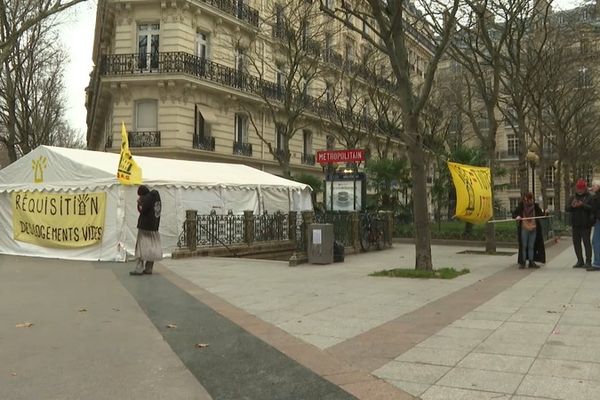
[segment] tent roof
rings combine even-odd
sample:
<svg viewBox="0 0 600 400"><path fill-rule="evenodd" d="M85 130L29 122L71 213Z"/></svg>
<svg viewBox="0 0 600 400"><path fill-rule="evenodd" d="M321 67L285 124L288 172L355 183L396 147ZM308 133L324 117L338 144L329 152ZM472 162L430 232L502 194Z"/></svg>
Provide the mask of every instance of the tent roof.
<svg viewBox="0 0 600 400"><path fill-rule="evenodd" d="M47 146L39 147L0 171L0 191L22 190L26 189L33 190L42 188L49 189L63 189L67 187L87 187L110 186L119 183L116 176L120 154ZM304 184L279 177L242 164L236 164L190 161L138 156L134 155L134 159L141 168L143 183L150 185L162 185L188 187L243 187L247 188L262 187L287 188L302 190L310 187ZM35 183L36 164L40 160L45 167L36 169L38 177L43 172L43 182Z"/></svg>

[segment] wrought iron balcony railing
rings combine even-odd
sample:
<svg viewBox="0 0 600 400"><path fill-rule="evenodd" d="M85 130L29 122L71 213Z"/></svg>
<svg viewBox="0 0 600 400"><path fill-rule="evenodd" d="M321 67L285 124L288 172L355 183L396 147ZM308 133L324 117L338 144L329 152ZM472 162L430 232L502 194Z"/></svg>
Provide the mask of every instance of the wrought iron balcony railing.
<svg viewBox="0 0 600 400"><path fill-rule="evenodd" d="M252 144L243 142L234 142L233 145L233 154L235 155L252 156Z"/></svg>
<svg viewBox="0 0 600 400"><path fill-rule="evenodd" d="M282 86L275 83L258 78L242 71L237 70L194 55L182 52L166 52L157 54L156 68L148 69L139 67L139 59L147 59L148 55L126 54L104 55L101 64L101 74L108 75L146 74L165 73L177 73L189 75L273 100L282 102L288 94ZM292 93L293 99L305 108L307 112L312 112L322 117L335 121L342 117L346 123L374 130L379 131L380 125L373 119L360 113L356 113L333 104L316 98L304 93Z"/></svg>
<svg viewBox="0 0 600 400"><path fill-rule="evenodd" d="M161 147L161 131L130 131L128 134L129 147Z"/></svg>
<svg viewBox="0 0 600 400"><path fill-rule="evenodd" d="M194 135L193 138L193 148L203 150L210 151L214 151L215 149L215 138L211 136L198 136Z"/></svg>
<svg viewBox="0 0 600 400"><path fill-rule="evenodd" d="M243 0L204 0L202 1L241 20L258 28L259 22L259 12L255 9L245 4L244 4Z"/></svg>
<svg viewBox="0 0 600 400"><path fill-rule="evenodd" d="M301 163L305 165L315 165L315 156L314 154L302 153L301 158Z"/></svg>

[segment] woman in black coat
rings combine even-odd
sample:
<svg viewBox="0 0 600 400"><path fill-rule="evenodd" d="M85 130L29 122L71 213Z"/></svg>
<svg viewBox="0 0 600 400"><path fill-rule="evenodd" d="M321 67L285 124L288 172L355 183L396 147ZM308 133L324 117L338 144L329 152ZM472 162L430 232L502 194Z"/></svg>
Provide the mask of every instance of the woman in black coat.
<svg viewBox="0 0 600 400"><path fill-rule="evenodd" d="M529 260L529 268L540 268L535 262L546 263L544 239L540 219L533 219L533 217L538 217L546 215L534 200L533 194L529 192L524 195L522 200L513 212L511 216L519 222L517 227L519 248L518 259L519 269L525 268L526 261Z"/></svg>
<svg viewBox="0 0 600 400"><path fill-rule="evenodd" d="M137 206L139 214L137 226L138 232L135 251L135 255L138 260L135 270L130 272L131 275L135 275L152 274L154 261L162 259L162 248L159 231L160 219L162 205L159 193L155 190L150 191L146 186L143 185L138 188L138 196Z"/></svg>

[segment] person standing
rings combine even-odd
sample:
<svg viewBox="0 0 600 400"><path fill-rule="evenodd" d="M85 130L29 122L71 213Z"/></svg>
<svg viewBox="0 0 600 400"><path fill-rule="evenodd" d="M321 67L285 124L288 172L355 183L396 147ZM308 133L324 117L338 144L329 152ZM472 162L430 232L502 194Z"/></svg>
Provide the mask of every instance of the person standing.
<svg viewBox="0 0 600 400"><path fill-rule="evenodd" d="M593 193L590 202L592 215L593 227L592 245L593 251L593 261L592 266L587 268L588 271L600 271L600 181L594 181L591 188Z"/></svg>
<svg viewBox="0 0 600 400"><path fill-rule="evenodd" d="M569 200L566 206L566 211L571 213L572 238L577 261L573 268L587 268L591 267L592 252L590 238L592 222L592 208L590 203L591 197L588 191L587 183L584 179L580 179L576 182L575 193ZM582 242L585 249L585 263L582 252Z"/></svg>
<svg viewBox="0 0 600 400"><path fill-rule="evenodd" d="M137 275L152 274L154 262L162 259L162 249L159 231L161 211L162 207L160 195L156 189L151 191L143 185L138 188L138 199L137 206L139 214L137 226L138 230L137 238L136 242L135 255L138 260L134 271L130 271L130 275Z"/></svg>
<svg viewBox="0 0 600 400"><path fill-rule="evenodd" d="M519 268L521 269L525 268L526 262L529 261L528 268L540 268L536 262L545 263L546 260L543 236L540 220L534 218L546 215L535 201L532 193L528 192L523 196L522 200L513 212L512 217L517 220L518 224L517 226L519 246L518 260Z"/></svg>

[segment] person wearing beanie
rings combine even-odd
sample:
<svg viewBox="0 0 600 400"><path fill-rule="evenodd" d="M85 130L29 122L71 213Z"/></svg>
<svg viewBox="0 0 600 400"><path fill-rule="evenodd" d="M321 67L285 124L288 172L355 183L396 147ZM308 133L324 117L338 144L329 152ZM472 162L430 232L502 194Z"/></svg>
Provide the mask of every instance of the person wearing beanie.
<svg viewBox="0 0 600 400"><path fill-rule="evenodd" d="M540 268L536 262L545 263L546 259L544 242L541 224L539 219L532 218L545 215L537 203L535 203L533 194L530 192L524 195L522 200L512 214L513 218L517 220L518 224L517 227L519 248L518 257L519 270L525 268L526 262L529 261L528 268Z"/></svg>
<svg viewBox="0 0 600 400"><path fill-rule="evenodd" d="M566 211L571 213L572 238L577 261L573 268L591 268L592 253L590 237L593 220L591 201L591 196L588 191L587 183L584 179L580 179L576 182L575 193L566 204ZM582 251L582 242L585 249L585 263L584 261Z"/></svg>

